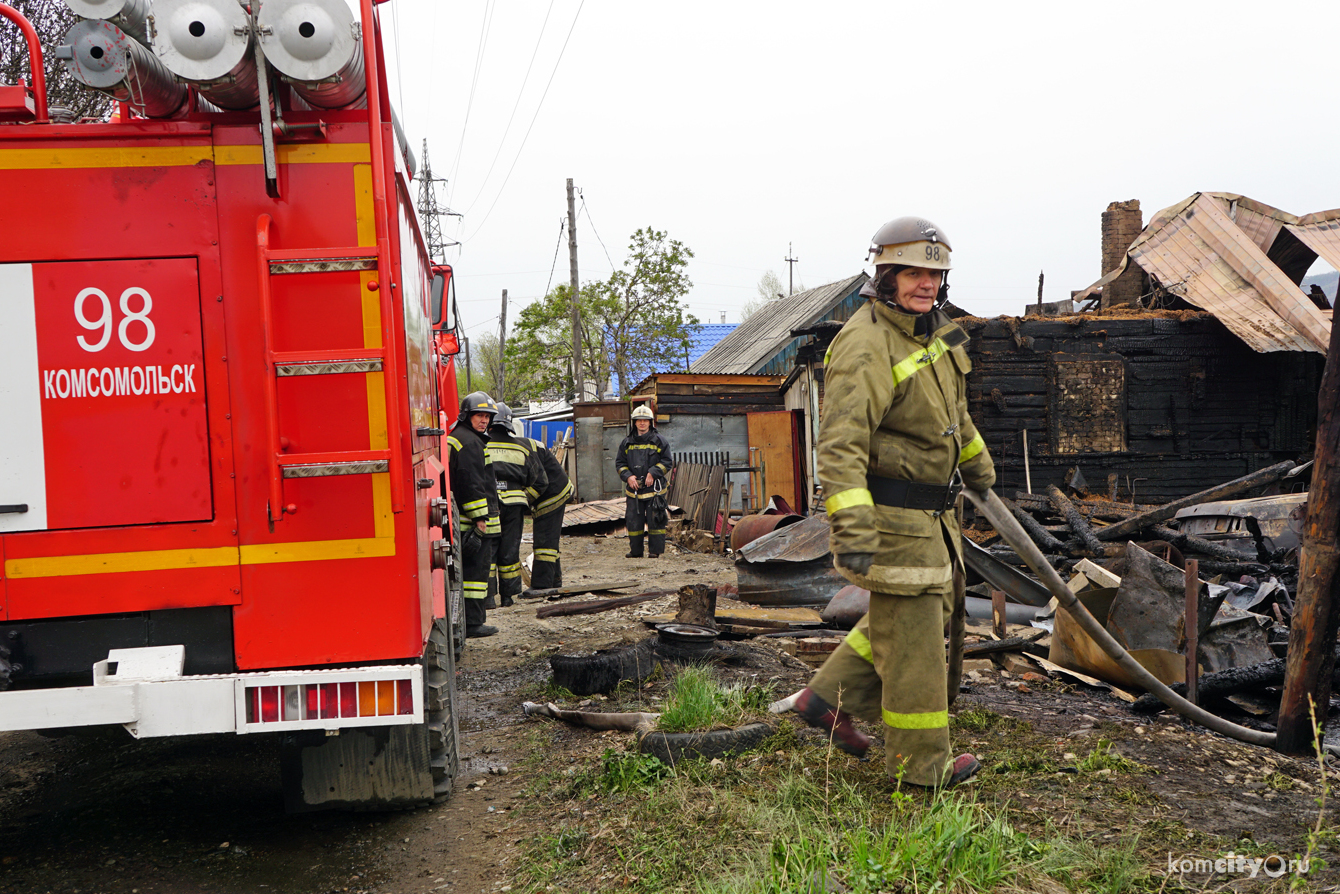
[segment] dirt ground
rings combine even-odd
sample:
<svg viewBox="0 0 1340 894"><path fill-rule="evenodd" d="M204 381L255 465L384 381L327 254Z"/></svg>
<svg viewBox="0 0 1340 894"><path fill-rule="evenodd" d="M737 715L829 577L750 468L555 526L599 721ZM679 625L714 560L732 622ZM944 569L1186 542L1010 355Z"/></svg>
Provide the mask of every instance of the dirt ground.
<svg viewBox="0 0 1340 894"><path fill-rule="evenodd" d="M674 612L676 599L668 597L602 614L536 620L534 601L490 613L499 635L469 642L458 672L463 772L453 798L435 807L390 814L283 814L273 741L234 736L136 742L119 731L52 739L29 733L0 735L0 893L223 894L350 892L471 894L509 890L525 845L582 816L582 806L548 802L531 792L536 773L593 760L628 735L573 728L521 714L521 701L540 698L550 678L548 656L636 641L649 633L644 617ZM1100 840L1141 836L1173 857L1222 855L1240 841L1254 853L1300 854L1321 793L1318 765L1230 741L1167 716L1137 716L1107 692L1052 682L1026 682L996 670L978 670L968 677L956 704L956 745L979 754L985 767L975 784L982 797L1013 806L1016 824L1044 829L1049 822ZM736 581L728 558L669 550L657 560L625 560L626 540L586 535L564 538L564 583L636 579L644 590ZM734 644L722 673L789 693L802 686L812 671L773 644L758 640ZM1078 775L1074 765L1101 741L1141 766L1133 772ZM1260 880L1220 879L1215 890L1265 890ZM1340 881L1328 870L1307 879L1311 889ZM1332 833L1321 856L1335 867ZM879 746L865 765L878 777ZM550 751L543 762L533 760L536 747Z"/></svg>

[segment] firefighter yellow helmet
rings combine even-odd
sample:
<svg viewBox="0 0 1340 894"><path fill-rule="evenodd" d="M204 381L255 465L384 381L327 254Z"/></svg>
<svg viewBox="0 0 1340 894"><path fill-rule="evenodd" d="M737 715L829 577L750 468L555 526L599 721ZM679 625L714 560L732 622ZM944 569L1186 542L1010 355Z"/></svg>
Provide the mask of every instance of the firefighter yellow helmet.
<svg viewBox="0 0 1340 894"><path fill-rule="evenodd" d="M923 218L909 216L895 219L884 224L874 235L870 252L874 266L892 264L942 270L951 270L951 247L945 234L933 223Z"/></svg>

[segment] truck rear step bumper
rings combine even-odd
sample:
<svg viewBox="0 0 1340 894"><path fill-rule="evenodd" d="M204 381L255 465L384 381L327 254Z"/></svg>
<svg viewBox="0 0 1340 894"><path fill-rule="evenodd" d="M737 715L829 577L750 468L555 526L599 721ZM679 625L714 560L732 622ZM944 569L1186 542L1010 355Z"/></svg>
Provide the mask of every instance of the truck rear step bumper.
<svg viewBox="0 0 1340 894"><path fill-rule="evenodd" d="M424 718L423 669L416 665L183 676L185 648L179 645L110 650L107 659L93 664L93 686L0 692L0 731L64 728L115 724L124 726L135 737L144 738L224 732L247 733L322 729L333 733L344 728L420 724Z"/></svg>

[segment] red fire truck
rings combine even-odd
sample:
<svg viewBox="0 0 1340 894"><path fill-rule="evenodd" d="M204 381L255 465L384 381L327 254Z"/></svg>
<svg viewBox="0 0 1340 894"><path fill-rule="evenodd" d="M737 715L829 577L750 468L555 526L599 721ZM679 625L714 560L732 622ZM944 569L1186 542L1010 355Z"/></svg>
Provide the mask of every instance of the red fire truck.
<svg viewBox="0 0 1340 894"><path fill-rule="evenodd" d="M464 642L441 435L454 416L455 314L450 268L432 266L411 197L413 157L391 116L377 8L363 0L357 18L345 5L269 0L242 7L233 0L79 0L114 15L79 22L56 55L86 83L121 100L110 123L59 122L47 104L41 48L30 25L3 3L0 13L24 30L34 82L0 87L0 601L0 731L120 725L136 738L221 733L278 735L289 809L402 806L448 796L458 767L454 664ZM202 66L194 38L244 44L235 68L220 78ZM334 75L307 68L289 43L314 36L337 48ZM155 81L174 51L189 65Z"/></svg>

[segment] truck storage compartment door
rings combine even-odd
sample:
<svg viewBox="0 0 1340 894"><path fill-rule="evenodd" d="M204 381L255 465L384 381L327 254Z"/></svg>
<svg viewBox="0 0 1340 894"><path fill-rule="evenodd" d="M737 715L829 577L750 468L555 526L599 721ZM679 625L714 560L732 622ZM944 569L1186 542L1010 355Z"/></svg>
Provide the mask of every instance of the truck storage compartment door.
<svg viewBox="0 0 1340 894"><path fill-rule="evenodd" d="M0 432L0 508L0 533L209 520L212 515L197 261L192 258L0 264L0 402L7 418Z"/></svg>

